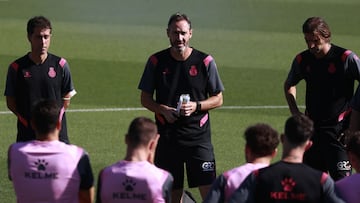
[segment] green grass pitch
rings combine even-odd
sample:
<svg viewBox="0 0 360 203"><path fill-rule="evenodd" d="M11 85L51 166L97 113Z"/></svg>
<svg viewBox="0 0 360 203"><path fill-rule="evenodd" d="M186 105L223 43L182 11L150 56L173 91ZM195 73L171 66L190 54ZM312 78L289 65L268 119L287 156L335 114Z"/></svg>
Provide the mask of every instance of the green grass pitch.
<svg viewBox="0 0 360 203"><path fill-rule="evenodd" d="M26 38L26 21L34 15L45 15L53 22L53 36L50 51L67 59L70 65L75 86L78 92L72 102L68 116L68 129L72 143L82 146L89 152L95 177L101 168L123 158L125 153L124 136L130 121L136 116L144 115L153 118L152 114L145 110L101 111L90 111L94 109L125 108L141 108L137 86L146 61L149 55L168 46L168 40L166 36L166 25L169 16L178 11L188 14L192 21L194 30L191 45L212 55L215 59L226 89L224 93L224 107L211 112L212 129L218 173L244 163L242 134L247 126L259 122L269 123L282 133L284 121L289 114L283 94L282 85L295 54L306 48L301 31L301 25L308 16L323 16L332 28L334 43L360 53L360 31L358 13L360 3L356 0L321 0L317 1L307 0L184 0L180 1L154 0L117 0L99 1L93 0L81 1L65 0L61 1L49 0L0 0L0 85L0 89L4 90L7 68L9 63L29 50L29 45ZM4 96L0 101L0 180L0 202L16 202L11 182L7 178L6 154L8 146L15 140L16 126L15 116L7 112ZM304 103L303 84L301 84L298 96L300 106ZM229 108L245 106L277 106L281 108ZM200 201L198 190L190 189L196 198ZM74 110L90 110L83 112Z"/></svg>

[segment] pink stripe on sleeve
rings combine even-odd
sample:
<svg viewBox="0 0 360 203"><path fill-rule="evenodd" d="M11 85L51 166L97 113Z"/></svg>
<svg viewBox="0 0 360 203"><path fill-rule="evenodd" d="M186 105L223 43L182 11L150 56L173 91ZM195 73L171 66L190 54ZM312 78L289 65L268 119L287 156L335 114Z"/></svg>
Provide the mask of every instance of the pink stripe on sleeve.
<svg viewBox="0 0 360 203"><path fill-rule="evenodd" d="M15 62L11 64L11 67L16 71L18 71L19 65Z"/></svg>
<svg viewBox="0 0 360 203"><path fill-rule="evenodd" d="M159 60L155 57L157 56L152 55L150 58L151 63L155 66L157 65L158 61Z"/></svg>
<svg viewBox="0 0 360 203"><path fill-rule="evenodd" d="M60 111L59 118L59 122L61 122L63 118L64 112L65 114L65 109L63 106Z"/></svg>
<svg viewBox="0 0 360 203"><path fill-rule="evenodd" d="M327 173L323 173L320 181L322 185L323 184L324 184L328 177L328 174Z"/></svg>
<svg viewBox="0 0 360 203"><path fill-rule="evenodd" d="M352 52L350 50L346 50L343 54L341 58L343 62L347 59L347 58Z"/></svg>
<svg viewBox="0 0 360 203"><path fill-rule="evenodd" d="M296 57L297 64L298 62L300 64L302 60L302 57L299 53Z"/></svg>
<svg viewBox="0 0 360 203"><path fill-rule="evenodd" d="M206 67L208 67L210 63L213 59L213 57L209 55L203 60L203 61Z"/></svg>
<svg viewBox="0 0 360 203"><path fill-rule="evenodd" d="M61 58L59 62L60 66L63 67L64 67L64 66L66 63L67 62L66 59L62 58Z"/></svg>
<svg viewBox="0 0 360 203"><path fill-rule="evenodd" d="M207 122L208 118L208 113L203 117L201 118L200 123L200 127L201 127Z"/></svg>

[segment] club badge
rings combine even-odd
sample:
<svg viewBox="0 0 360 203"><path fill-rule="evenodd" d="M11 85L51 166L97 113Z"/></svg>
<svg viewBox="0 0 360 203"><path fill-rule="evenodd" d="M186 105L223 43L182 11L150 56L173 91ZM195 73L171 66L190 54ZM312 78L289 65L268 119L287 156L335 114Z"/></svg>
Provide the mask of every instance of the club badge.
<svg viewBox="0 0 360 203"><path fill-rule="evenodd" d="M189 71L189 74L192 76L196 76L198 73L198 71L195 65L192 65Z"/></svg>
<svg viewBox="0 0 360 203"><path fill-rule="evenodd" d="M54 67L50 67L49 70L48 74L50 78L55 78L56 76L56 70L55 72Z"/></svg>

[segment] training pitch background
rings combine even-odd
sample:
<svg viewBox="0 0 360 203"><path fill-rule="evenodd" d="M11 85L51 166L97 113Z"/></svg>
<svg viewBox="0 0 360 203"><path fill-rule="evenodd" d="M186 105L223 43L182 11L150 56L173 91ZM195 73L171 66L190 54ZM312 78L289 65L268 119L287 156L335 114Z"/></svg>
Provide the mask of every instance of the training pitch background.
<svg viewBox="0 0 360 203"><path fill-rule="evenodd" d="M141 107L137 86L146 61L150 54L168 47L168 40L166 36L166 27L169 16L177 11L188 14L192 21L193 29L192 46L210 54L215 58L225 87L224 98L224 106L211 112L212 129L218 173L244 163L242 134L247 126L259 122L269 123L281 133L283 129L283 124L289 114L283 94L283 84L293 58L296 54L306 48L301 31L301 26L305 19L311 16L323 16L332 29L332 42L339 45L360 53L360 20L358 13L360 2L356 0L320 0L316 1L306 0L186 0L179 1L167 0L65 0L61 1L49 0L0 0L0 87L3 92L8 64L28 52L30 47L26 37L26 23L29 18L36 15L44 15L52 21L53 34L50 52L66 58L70 65L75 86L78 93L72 101L68 114L68 131L72 143L82 146L89 152L96 179L101 168L123 158L125 153L124 136L130 121L136 116L147 116L153 118L152 114ZM7 180L6 156L8 146L15 140L16 126L15 116L8 112L4 96L0 101L0 202L16 202L11 182ZM304 104L304 84L300 83L298 97L299 106ZM197 190L191 189L196 198L200 200Z"/></svg>

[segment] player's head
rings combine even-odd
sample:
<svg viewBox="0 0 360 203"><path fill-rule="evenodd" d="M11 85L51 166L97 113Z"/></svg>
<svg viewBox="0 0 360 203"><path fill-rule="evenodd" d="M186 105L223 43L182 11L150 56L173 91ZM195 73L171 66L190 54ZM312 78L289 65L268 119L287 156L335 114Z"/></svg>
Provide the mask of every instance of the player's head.
<svg viewBox="0 0 360 203"><path fill-rule="evenodd" d="M304 23L302 27L303 32L305 41L311 53L318 57L321 57L326 54L328 49L331 38L331 33L330 29L328 25L322 18L318 17L312 17L307 19Z"/></svg>
<svg viewBox="0 0 360 203"><path fill-rule="evenodd" d="M306 116L302 114L296 114L298 115L294 115L287 119L286 123L285 124L285 130L284 135L287 141L294 146L298 146L302 145L311 139L312 136L314 131L313 122L311 119Z"/></svg>
<svg viewBox="0 0 360 203"><path fill-rule="evenodd" d="M151 141L158 138L158 133L156 124L150 119L145 117L136 117L131 123L128 129L128 131L126 135L126 142L128 146L128 147L133 148L143 147L148 145Z"/></svg>
<svg viewBox="0 0 360 203"><path fill-rule="evenodd" d="M269 125L262 123L258 123L260 124L256 124L249 127L245 130L244 137L246 141L246 147L251 150L250 151L253 156L259 157L268 156L274 154L279 143L279 136L278 132Z"/></svg>
<svg viewBox="0 0 360 203"><path fill-rule="evenodd" d="M37 136L45 136L52 132L56 129L60 129L60 124L59 117L61 109L55 100L41 100L40 101L36 103L32 110L32 124L36 132Z"/></svg>
<svg viewBox="0 0 360 203"><path fill-rule="evenodd" d="M168 29L169 29L171 25L175 22L183 21L183 20L187 22L188 24L190 29L192 29L191 25L191 21L190 20L186 14L182 14L178 12L170 16L168 23Z"/></svg>
<svg viewBox="0 0 360 203"><path fill-rule="evenodd" d="M167 35L169 39L172 50L176 52L177 53L184 53L189 47L189 42L192 36L192 31L191 22L189 18L185 14L175 13L170 18L168 22Z"/></svg>
<svg viewBox="0 0 360 203"><path fill-rule="evenodd" d="M348 154L350 162L353 167L359 174L360 172L360 131L350 132L351 131L347 132L345 142L346 146L346 150Z"/></svg>
<svg viewBox="0 0 360 203"><path fill-rule="evenodd" d="M35 16L28 20L27 27L27 32L28 36L31 36L34 32L35 28L46 29L50 29L50 34L52 29L52 28L50 20L43 16Z"/></svg>
<svg viewBox="0 0 360 203"><path fill-rule="evenodd" d="M302 27L303 33L306 34L311 34L320 36L328 42L330 42L331 37L331 33L330 29L328 25L323 18L319 17L309 17L304 23Z"/></svg>
<svg viewBox="0 0 360 203"><path fill-rule="evenodd" d="M27 27L28 39L31 44L31 53L36 56L41 55L47 54L48 50L50 46L52 29L50 21L46 18L42 16L35 16L28 21Z"/></svg>

